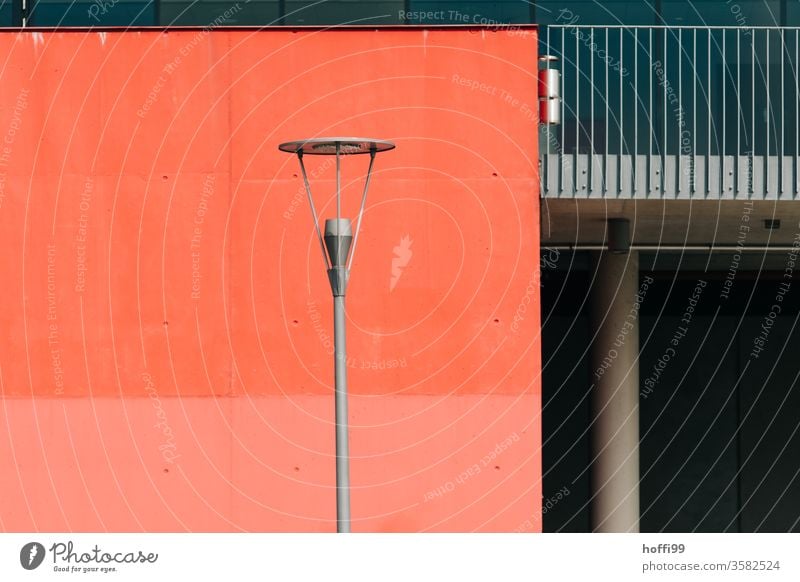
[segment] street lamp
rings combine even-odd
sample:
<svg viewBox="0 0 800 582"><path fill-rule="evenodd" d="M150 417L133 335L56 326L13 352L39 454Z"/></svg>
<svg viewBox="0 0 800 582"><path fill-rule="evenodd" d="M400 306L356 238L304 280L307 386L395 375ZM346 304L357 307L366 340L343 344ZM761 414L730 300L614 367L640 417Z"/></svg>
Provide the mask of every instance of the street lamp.
<svg viewBox="0 0 800 582"><path fill-rule="evenodd" d="M356 246L375 157L377 153L394 149L395 143L372 139L335 137L301 140L279 144L279 150L297 155L315 227L332 291L334 307L335 422L337 523L337 533L350 533L350 503L348 430L345 313L345 294ZM319 224L303 159L304 155L336 155L336 218L326 218L323 237ZM354 234L350 219L341 217L341 178L340 167L341 155L369 154L370 160Z"/></svg>

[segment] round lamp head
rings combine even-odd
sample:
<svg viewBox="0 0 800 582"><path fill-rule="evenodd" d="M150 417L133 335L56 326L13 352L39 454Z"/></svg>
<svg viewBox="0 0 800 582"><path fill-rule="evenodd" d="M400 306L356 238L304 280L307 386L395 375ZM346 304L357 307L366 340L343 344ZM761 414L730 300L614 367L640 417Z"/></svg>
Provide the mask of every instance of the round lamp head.
<svg viewBox="0 0 800 582"><path fill-rule="evenodd" d="M335 137L331 138L318 138L286 142L279 145L279 149L284 152L308 155L337 155L337 149L340 155L368 154L372 152L376 153L390 150L395 148L395 144L389 141L349 137Z"/></svg>

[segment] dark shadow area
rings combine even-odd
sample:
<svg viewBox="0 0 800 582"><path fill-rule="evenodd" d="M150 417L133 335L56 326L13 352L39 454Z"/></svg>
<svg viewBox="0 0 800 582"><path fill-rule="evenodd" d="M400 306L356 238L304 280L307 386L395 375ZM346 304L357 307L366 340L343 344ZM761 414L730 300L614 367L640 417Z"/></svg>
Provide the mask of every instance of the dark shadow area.
<svg viewBox="0 0 800 582"><path fill-rule="evenodd" d="M641 256L641 271L656 278L642 305L640 317L640 495L642 532L800 532L800 369L798 320L800 289L780 272L737 272L728 299L721 296L727 272L647 271L648 257ZM590 532L589 428L590 338L588 303L591 272L565 268L574 258L561 255L557 269L545 270L542 277L543 355L543 494L545 531ZM577 264L586 264L585 256Z"/></svg>

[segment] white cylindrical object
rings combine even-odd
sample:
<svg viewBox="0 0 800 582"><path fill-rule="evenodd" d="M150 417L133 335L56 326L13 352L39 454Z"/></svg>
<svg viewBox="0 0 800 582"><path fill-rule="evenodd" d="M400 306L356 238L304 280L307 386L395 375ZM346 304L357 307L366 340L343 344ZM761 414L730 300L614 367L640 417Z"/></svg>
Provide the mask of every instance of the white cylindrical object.
<svg viewBox="0 0 800 582"><path fill-rule="evenodd" d="M556 69L540 69L538 72L538 93L540 99L556 99L560 98L560 72Z"/></svg>
<svg viewBox="0 0 800 582"><path fill-rule="evenodd" d="M639 532L639 359L639 293L638 253L634 251L626 254L616 254L605 252L594 254L595 276L591 293L592 351L591 433L592 469L592 490L591 519L593 532Z"/></svg>
<svg viewBox="0 0 800 582"><path fill-rule="evenodd" d="M543 124L555 125L561 123L561 114L560 99L541 99L539 102L539 122Z"/></svg>

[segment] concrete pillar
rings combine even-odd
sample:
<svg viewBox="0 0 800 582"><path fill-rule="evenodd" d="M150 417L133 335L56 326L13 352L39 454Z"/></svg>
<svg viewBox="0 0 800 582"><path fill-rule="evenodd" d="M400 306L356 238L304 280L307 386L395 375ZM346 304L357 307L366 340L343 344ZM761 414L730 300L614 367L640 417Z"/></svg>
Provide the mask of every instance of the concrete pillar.
<svg viewBox="0 0 800 582"><path fill-rule="evenodd" d="M592 463L592 501L591 505L592 529L597 532L639 532L639 363L639 307L641 300L639 285L638 252L633 251L619 254L608 252L594 253L594 280L591 293L592 355L591 381L593 385L591 396L592 424L591 437Z"/></svg>

